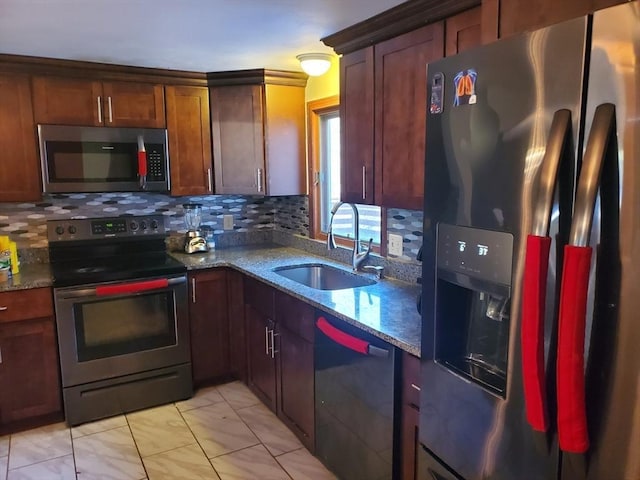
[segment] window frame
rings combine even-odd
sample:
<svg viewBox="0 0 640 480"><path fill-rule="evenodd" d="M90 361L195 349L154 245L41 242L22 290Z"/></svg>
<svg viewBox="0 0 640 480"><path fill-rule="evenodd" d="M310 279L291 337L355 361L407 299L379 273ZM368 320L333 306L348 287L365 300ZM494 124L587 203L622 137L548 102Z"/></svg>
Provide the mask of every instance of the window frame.
<svg viewBox="0 0 640 480"><path fill-rule="evenodd" d="M321 231L321 193L320 184L316 182L317 174L320 170L320 128L321 116L335 112L340 112L339 96L335 95L307 102L308 159L308 172L309 210L309 234L310 238L327 242L327 234ZM387 231L387 213L385 208L381 207L380 226L380 245L372 245L372 252L382 255L386 255ZM353 240L345 237L336 236L335 241L337 245L348 248L353 248Z"/></svg>

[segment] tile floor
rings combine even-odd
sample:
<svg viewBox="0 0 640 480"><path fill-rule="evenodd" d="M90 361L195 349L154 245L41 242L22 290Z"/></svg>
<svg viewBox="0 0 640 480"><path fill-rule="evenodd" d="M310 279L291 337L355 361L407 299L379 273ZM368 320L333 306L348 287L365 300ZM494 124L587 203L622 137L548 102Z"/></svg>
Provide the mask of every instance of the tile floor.
<svg viewBox="0 0 640 480"><path fill-rule="evenodd" d="M200 390L189 400L81 425L71 429L60 423L0 438L0 480L250 480L335 480L334 476L304 448L295 436L240 381Z"/></svg>

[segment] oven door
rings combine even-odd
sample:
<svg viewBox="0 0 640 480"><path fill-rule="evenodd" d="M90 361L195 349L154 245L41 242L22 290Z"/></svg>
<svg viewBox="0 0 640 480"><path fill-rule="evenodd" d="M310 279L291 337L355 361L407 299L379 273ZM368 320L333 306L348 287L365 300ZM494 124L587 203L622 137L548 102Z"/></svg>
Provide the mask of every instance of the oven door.
<svg viewBox="0 0 640 480"><path fill-rule="evenodd" d="M190 345L188 320L187 281L185 275L168 277L157 277L119 283L107 283L54 289L55 305L63 386L67 387L190 362Z"/></svg>

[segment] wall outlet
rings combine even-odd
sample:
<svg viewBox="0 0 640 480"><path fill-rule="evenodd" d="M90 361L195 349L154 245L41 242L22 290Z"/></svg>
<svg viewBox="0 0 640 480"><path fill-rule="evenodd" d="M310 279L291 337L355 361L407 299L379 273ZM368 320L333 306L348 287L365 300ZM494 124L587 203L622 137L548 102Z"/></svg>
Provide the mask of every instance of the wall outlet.
<svg viewBox="0 0 640 480"><path fill-rule="evenodd" d="M403 256L403 236L389 233L388 236L388 254L396 256Z"/></svg>
<svg viewBox="0 0 640 480"><path fill-rule="evenodd" d="M234 220L233 215L228 214L230 215L223 215L223 229L226 230L233 230L234 224Z"/></svg>

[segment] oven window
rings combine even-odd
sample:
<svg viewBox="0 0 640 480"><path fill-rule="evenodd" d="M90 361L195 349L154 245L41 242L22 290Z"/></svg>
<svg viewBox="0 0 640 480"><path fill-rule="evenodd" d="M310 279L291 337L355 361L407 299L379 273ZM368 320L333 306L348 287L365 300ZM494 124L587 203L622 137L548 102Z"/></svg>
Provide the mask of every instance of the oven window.
<svg viewBox="0 0 640 480"><path fill-rule="evenodd" d="M78 361L82 362L176 345L176 331L173 296L171 291L113 299L103 299L96 301L76 304L74 307Z"/></svg>

